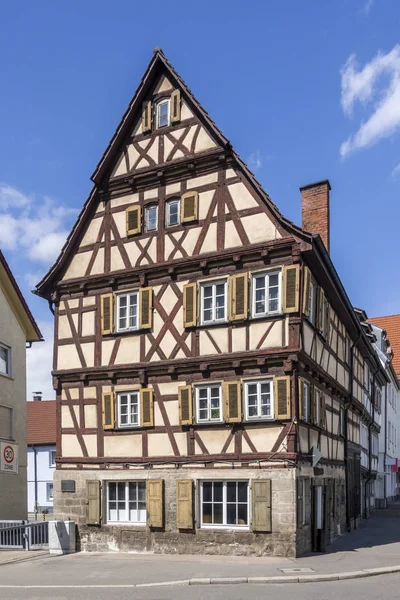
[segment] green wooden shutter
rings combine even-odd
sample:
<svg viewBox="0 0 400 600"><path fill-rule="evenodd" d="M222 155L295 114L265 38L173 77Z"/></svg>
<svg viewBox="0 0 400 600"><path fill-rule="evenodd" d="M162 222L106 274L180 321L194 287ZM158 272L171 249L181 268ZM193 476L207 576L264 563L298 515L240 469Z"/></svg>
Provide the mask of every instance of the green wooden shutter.
<svg viewBox="0 0 400 600"><path fill-rule="evenodd" d="M141 225L141 206L135 205L136 206L131 206L126 209L126 231L127 235L134 235L140 233L142 228Z"/></svg>
<svg viewBox="0 0 400 600"><path fill-rule="evenodd" d="M252 480L252 527L253 531L264 532L272 532L271 497L271 480L258 480Z"/></svg>
<svg viewBox="0 0 400 600"><path fill-rule="evenodd" d="M193 221L198 219L198 191L188 191L182 195L181 200L181 223Z"/></svg>
<svg viewBox="0 0 400 600"><path fill-rule="evenodd" d="M101 296L101 331L102 335L109 334L113 332L113 305L113 294L106 294Z"/></svg>
<svg viewBox="0 0 400 600"><path fill-rule="evenodd" d="M89 525L101 525L101 493L100 481L96 480L86 480L86 523Z"/></svg>
<svg viewBox="0 0 400 600"><path fill-rule="evenodd" d="M181 119L181 94L179 88L171 94L170 105L170 122L173 123L179 122Z"/></svg>
<svg viewBox="0 0 400 600"><path fill-rule="evenodd" d="M152 329L153 299L153 290L150 286L146 288L140 288L139 293L139 325L140 329Z"/></svg>
<svg viewBox="0 0 400 600"><path fill-rule="evenodd" d="M239 320L246 319L248 315L248 273L242 273L240 274L234 275L229 278L229 288L228 286L229 294L229 320Z"/></svg>

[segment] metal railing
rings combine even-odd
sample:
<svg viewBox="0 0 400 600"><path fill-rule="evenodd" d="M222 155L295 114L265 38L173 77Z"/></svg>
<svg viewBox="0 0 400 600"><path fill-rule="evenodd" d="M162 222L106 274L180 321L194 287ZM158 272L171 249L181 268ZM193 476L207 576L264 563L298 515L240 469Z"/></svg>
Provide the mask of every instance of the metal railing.
<svg viewBox="0 0 400 600"><path fill-rule="evenodd" d="M5 549L21 549L32 550L48 548L49 539L48 538L49 523L45 521L28 523L23 521L6 521L2 520L0 523L0 548Z"/></svg>

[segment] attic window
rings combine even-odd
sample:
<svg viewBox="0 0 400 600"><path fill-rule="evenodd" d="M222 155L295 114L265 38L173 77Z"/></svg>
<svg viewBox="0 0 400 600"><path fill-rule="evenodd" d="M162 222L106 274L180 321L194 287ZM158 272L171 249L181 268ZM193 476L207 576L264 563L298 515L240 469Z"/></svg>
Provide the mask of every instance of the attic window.
<svg viewBox="0 0 400 600"><path fill-rule="evenodd" d="M170 122L170 99L168 98L160 101L156 106L156 124L157 128L169 126Z"/></svg>

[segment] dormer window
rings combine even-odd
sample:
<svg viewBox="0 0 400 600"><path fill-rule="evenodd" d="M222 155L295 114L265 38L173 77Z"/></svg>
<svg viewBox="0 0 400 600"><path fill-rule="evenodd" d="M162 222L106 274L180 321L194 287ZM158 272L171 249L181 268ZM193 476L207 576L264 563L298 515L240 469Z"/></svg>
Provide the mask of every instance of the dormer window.
<svg viewBox="0 0 400 600"><path fill-rule="evenodd" d="M158 206L156 205L152 205L145 208L145 228L146 232L150 231L154 231L157 230L158 212Z"/></svg>
<svg viewBox="0 0 400 600"><path fill-rule="evenodd" d="M157 128L169 126L170 122L170 100L171 99L167 98L160 101L156 106L156 124Z"/></svg>

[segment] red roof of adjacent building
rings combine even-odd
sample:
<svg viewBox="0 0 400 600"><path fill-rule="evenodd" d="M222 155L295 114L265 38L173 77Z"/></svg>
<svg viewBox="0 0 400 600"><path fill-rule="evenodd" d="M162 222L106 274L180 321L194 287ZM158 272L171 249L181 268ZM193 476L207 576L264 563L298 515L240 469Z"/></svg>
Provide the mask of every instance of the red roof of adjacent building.
<svg viewBox="0 0 400 600"><path fill-rule="evenodd" d="M392 362L393 368L399 380L400 378L400 314L394 315L377 317L368 319L369 322L385 330L390 343L390 345L394 354Z"/></svg>
<svg viewBox="0 0 400 600"><path fill-rule="evenodd" d="M51 401L27 401L27 444L56 444L56 400Z"/></svg>

